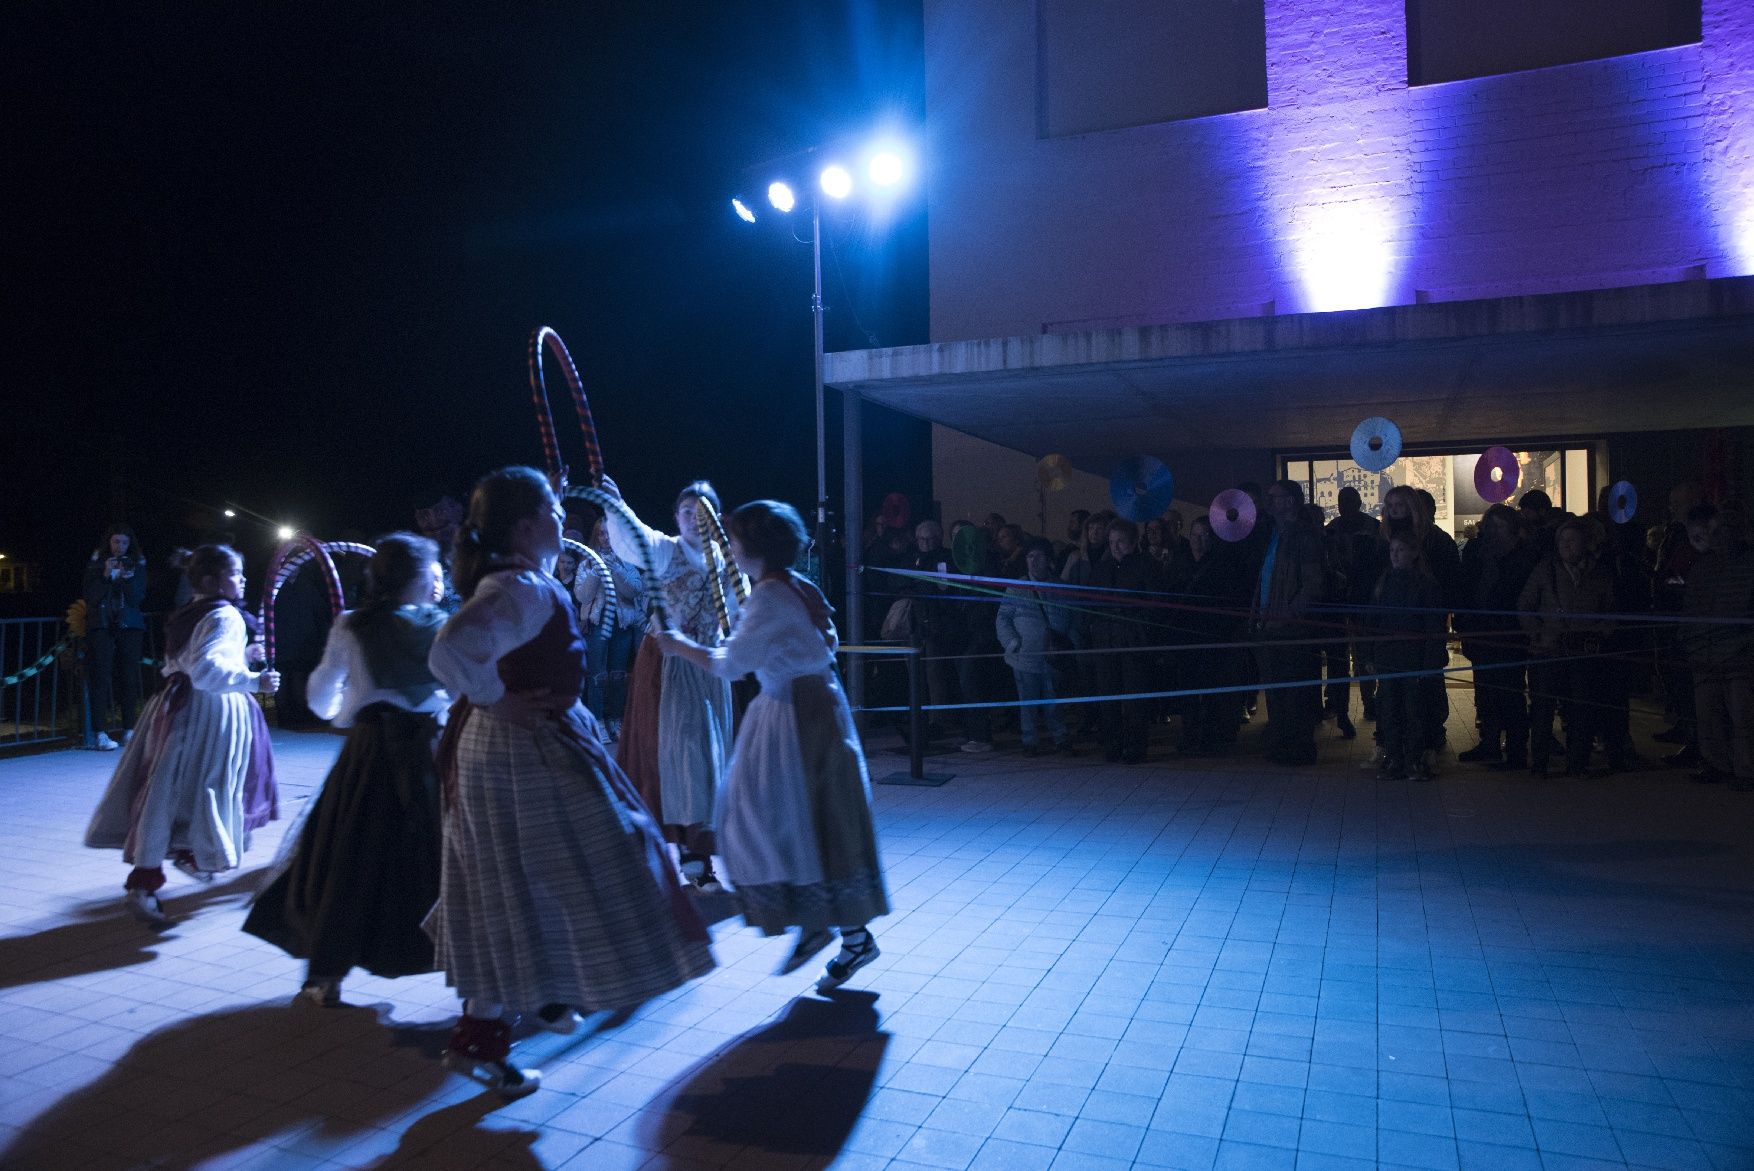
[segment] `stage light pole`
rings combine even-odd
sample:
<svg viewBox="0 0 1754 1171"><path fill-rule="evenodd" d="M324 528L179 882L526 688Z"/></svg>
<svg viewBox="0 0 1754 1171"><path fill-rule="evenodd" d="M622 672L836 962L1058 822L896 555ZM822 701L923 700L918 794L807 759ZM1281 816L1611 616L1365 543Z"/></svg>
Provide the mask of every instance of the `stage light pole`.
<svg viewBox="0 0 1754 1171"><path fill-rule="evenodd" d="M814 541L819 559L829 546L825 400L825 311L822 274L822 198L842 201L853 195L856 185L849 167L829 157L838 152L816 149L781 161L796 170L815 155L829 160L817 171L815 184L798 183L808 195L811 216L813 353L817 498ZM862 479L860 402L856 393L848 391L843 411L843 486L842 533L845 636L855 641L863 637L863 604L857 581L862 530ZM893 190L903 182L909 170L905 150L887 138L865 149L865 171L871 187ZM801 194L787 181L778 178L767 186L768 203L783 216L794 211ZM754 224L758 218L749 202L738 196L730 201L733 212L745 223ZM856 703L859 679L856 671L848 678ZM826 573L826 563L819 560L821 572Z"/></svg>

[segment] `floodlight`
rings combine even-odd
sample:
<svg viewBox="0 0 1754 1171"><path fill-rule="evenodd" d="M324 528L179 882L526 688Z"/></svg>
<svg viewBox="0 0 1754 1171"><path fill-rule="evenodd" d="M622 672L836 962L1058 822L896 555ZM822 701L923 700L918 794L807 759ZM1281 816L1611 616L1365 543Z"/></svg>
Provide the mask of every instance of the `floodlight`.
<svg viewBox="0 0 1754 1171"><path fill-rule="evenodd" d="M296 529L288 525L280 525L277 529L277 539L284 541L293 539L296 535Z"/></svg>
<svg viewBox="0 0 1754 1171"><path fill-rule="evenodd" d="M771 204L775 209L783 213L789 213L795 206L796 202L793 190L784 182L777 181L769 185L768 192L768 197Z"/></svg>
<svg viewBox="0 0 1754 1171"><path fill-rule="evenodd" d="M756 223L756 217L754 213L741 198L734 198L730 201L733 209L739 218L748 223Z"/></svg>
<svg viewBox="0 0 1754 1171"><path fill-rule="evenodd" d="M905 165L900 155L890 150L881 150L872 156L868 164L868 174L873 184L880 187L894 186L904 178Z"/></svg>
<svg viewBox="0 0 1754 1171"><path fill-rule="evenodd" d="M822 191L833 199L845 199L852 191L852 178L845 168L839 165L830 165L821 172L820 183Z"/></svg>

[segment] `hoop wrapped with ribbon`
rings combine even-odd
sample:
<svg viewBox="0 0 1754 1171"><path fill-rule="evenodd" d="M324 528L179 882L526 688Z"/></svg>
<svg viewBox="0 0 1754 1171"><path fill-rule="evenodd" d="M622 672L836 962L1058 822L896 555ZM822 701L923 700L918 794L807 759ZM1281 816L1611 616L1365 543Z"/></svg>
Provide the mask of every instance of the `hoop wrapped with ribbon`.
<svg viewBox="0 0 1754 1171"><path fill-rule="evenodd" d="M564 492L567 470L561 459L558 440L543 374L543 355L545 351L555 357L571 393L583 437L587 469L592 487L600 486L604 473L604 462L594 422L578 371L563 340L550 326L542 325L532 332L529 344L529 370L532 395L549 475L557 492Z"/></svg>
<svg viewBox="0 0 1754 1171"><path fill-rule="evenodd" d="M640 568L648 582L656 582L658 578L655 557L649 541L645 538L643 526L621 498L598 487L567 487L564 492L564 498L585 500L612 514L621 521L630 533L638 536L637 545L640 557ZM647 594L648 608L658 620L661 627L667 629L670 625L669 616L659 589L648 589Z"/></svg>
<svg viewBox="0 0 1754 1171"><path fill-rule="evenodd" d="M716 509L703 495L696 498L696 516L711 585L712 594L721 634L727 637L731 630L731 620L725 590L725 578L730 576L739 609L748 601L749 582L735 564L730 551L730 540Z"/></svg>
<svg viewBox="0 0 1754 1171"><path fill-rule="evenodd" d="M574 553L582 563L588 561L601 584L604 592L603 615L600 621L602 637L607 638L613 634L617 627L618 597L612 573L606 562L596 550L584 543L567 537L562 537L563 548Z"/></svg>

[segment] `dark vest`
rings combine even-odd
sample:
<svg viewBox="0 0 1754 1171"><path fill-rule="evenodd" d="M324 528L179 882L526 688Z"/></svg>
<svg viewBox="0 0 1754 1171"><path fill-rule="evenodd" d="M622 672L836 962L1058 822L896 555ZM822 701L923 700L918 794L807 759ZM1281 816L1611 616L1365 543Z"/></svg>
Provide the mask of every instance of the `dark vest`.
<svg viewBox="0 0 1754 1171"><path fill-rule="evenodd" d="M500 658L497 673L508 691L550 691L563 694L580 694L585 678L585 643L578 626L572 601L557 581L543 574L540 580L554 601L555 613L535 637Z"/></svg>

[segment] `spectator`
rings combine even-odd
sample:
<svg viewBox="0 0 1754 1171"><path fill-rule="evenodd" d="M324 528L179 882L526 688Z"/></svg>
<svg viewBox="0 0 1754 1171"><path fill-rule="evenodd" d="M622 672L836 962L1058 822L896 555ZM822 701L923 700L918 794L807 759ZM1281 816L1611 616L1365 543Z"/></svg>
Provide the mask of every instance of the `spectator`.
<svg viewBox="0 0 1754 1171"><path fill-rule="evenodd" d="M1429 782L1433 776L1428 730L1432 715L1426 710L1431 694L1424 672L1440 671L1446 662L1444 615L1441 610L1439 585L1422 563L1419 540L1412 532L1398 531L1388 539L1389 567L1373 590L1374 628L1379 637L1375 653L1377 670L1389 677L1380 680L1379 714L1385 758L1382 768L1387 775L1400 779Z"/></svg>
<svg viewBox="0 0 1754 1171"><path fill-rule="evenodd" d="M1265 491L1265 505L1273 523L1264 547L1253 596L1251 623L1258 642L1257 654L1261 682L1268 687L1267 757L1273 763L1301 766L1317 763L1314 735L1320 712L1319 658L1312 644L1323 632L1309 620L1313 606L1324 600L1324 570L1320 535L1304 520L1302 487L1293 480L1279 480Z"/></svg>
<svg viewBox="0 0 1754 1171"><path fill-rule="evenodd" d="M1462 652L1473 665L1473 684L1480 729L1480 744L1457 755L1459 761L1517 770L1527 766L1529 719L1525 695L1527 646L1515 614L1524 587L1536 564L1534 549L1525 537L1514 511L1502 503L1490 505L1482 520L1479 536L1464 548L1462 557L1463 605L1455 614L1455 627L1462 636Z"/></svg>
<svg viewBox="0 0 1754 1171"><path fill-rule="evenodd" d="M107 529L89 559L84 575L82 594L86 610L86 663L94 747L111 752L132 738L142 692L142 655L145 621L141 607L147 588L146 562L130 527L120 523ZM119 717L119 723L111 720L113 707ZM108 732L118 729L119 742Z"/></svg>
<svg viewBox="0 0 1754 1171"><path fill-rule="evenodd" d="M1064 752L1072 750L1067 729L1055 703L1054 662L1048 653L1055 648L1055 635L1063 638L1069 612L1065 607L1045 600L1037 588L1010 587L996 614L996 632L1013 674L1020 702L1019 713L1023 752L1034 757L1048 749L1038 742L1038 715L1053 740L1053 749ZM1041 583L1052 582L1052 544L1038 537L1028 542L1024 550L1025 580Z"/></svg>
<svg viewBox="0 0 1754 1171"><path fill-rule="evenodd" d="M1339 515L1322 530L1336 596L1352 608L1345 619L1347 660L1340 665L1343 671L1357 677L1370 673L1369 643L1360 640L1362 621L1359 608L1370 604L1377 576L1371 572L1375 562L1374 550L1380 529L1380 522L1363 511L1361 495L1355 487L1341 487L1337 500ZM1342 735L1350 739L1349 727L1350 684L1329 682L1325 706L1336 715ZM1361 680L1358 685L1364 720L1374 720L1377 685L1373 680ZM1329 677L1333 678L1334 665L1330 660Z"/></svg>
<svg viewBox="0 0 1754 1171"><path fill-rule="evenodd" d="M1699 560L1685 590L1684 613L1692 622L1682 628L1694 687L1698 740L1703 764L1693 779L1705 782L1728 781L1739 792L1754 791L1754 625L1754 550L1750 549L1748 517L1739 507L1725 507L1706 520L1707 551Z"/></svg>
<svg viewBox="0 0 1754 1171"><path fill-rule="evenodd" d="M1106 510L1087 515L1082 542L1067 559L1060 575L1064 583L1080 586L1090 586L1096 568L1108 555L1108 526L1115 517L1114 512ZM1083 652L1092 646L1090 609L1075 596L1070 600L1073 607L1067 633L1074 648ZM1076 695L1098 695L1096 655L1080 654L1074 660ZM1091 705L1083 705L1077 737L1094 738L1098 733L1100 715Z"/></svg>
<svg viewBox="0 0 1754 1171"><path fill-rule="evenodd" d="M1612 624L1604 615L1612 613L1615 586L1612 573L1591 555L1587 525L1574 517L1563 522L1555 532L1555 552L1542 560L1529 577L1519 600L1520 621L1530 637L1532 656L1544 661L1530 670L1531 725L1530 772L1545 777L1553 747L1552 722L1556 704L1566 725L1567 775L1582 776L1587 767L1593 742L1598 733L1607 735L1610 767L1618 767L1629 754L1629 745L1619 742L1601 699L1606 689L1602 674L1614 667L1603 659Z"/></svg>
<svg viewBox="0 0 1754 1171"><path fill-rule="evenodd" d="M1221 751L1237 740L1239 709L1233 688L1240 681L1240 653L1234 649L1218 649L1205 644L1237 643L1246 626L1240 615L1248 604L1248 576L1237 548L1216 538L1208 518L1199 514L1192 523L1189 539L1193 569L1185 590L1185 599L1190 607L1181 620L1184 639L1203 648L1180 653L1177 677L1182 688L1195 691L1184 706L1183 736L1177 754L1184 756L1199 756Z"/></svg>
<svg viewBox="0 0 1754 1171"><path fill-rule="evenodd" d="M1067 560L1083 545L1085 527L1091 515L1090 510L1076 509L1069 514L1065 541L1055 543L1054 575L1062 581Z"/></svg>
<svg viewBox="0 0 1754 1171"><path fill-rule="evenodd" d="M1325 673L1326 689L1321 718L1333 717L1341 737L1350 740L1356 737L1356 730L1349 713L1350 651L1344 616L1327 619L1322 625L1334 639L1316 649L1319 657L1318 680ZM1344 598L1345 569L1342 546L1327 536L1325 510L1311 501L1303 506L1303 517L1308 526L1321 537L1324 575L1323 590L1325 599Z"/></svg>
<svg viewBox="0 0 1754 1171"><path fill-rule="evenodd" d="M1091 624L1092 659L1095 667L1095 686L1103 696L1138 694L1149 690L1148 654L1142 648L1149 645L1151 627L1141 622L1136 607L1119 601L1100 606ZM1108 555L1095 564L1089 585L1099 589L1143 595L1160 591L1159 576L1151 559L1138 550L1139 525L1117 517L1108 523ZM1135 699L1109 700L1101 704L1101 723L1105 760L1139 762L1147 757L1149 731L1149 701Z"/></svg>
<svg viewBox="0 0 1754 1171"><path fill-rule="evenodd" d="M956 702L956 666L951 659L966 638L957 604L944 598L948 588L940 581L914 579L903 581L900 591L909 601L909 628L911 644L923 654L929 704L945 705ZM952 570L953 554L944 544L942 527L936 520L926 519L914 527L915 550L910 569L925 573L946 574ZM928 727L928 737L939 735L935 717Z"/></svg>

